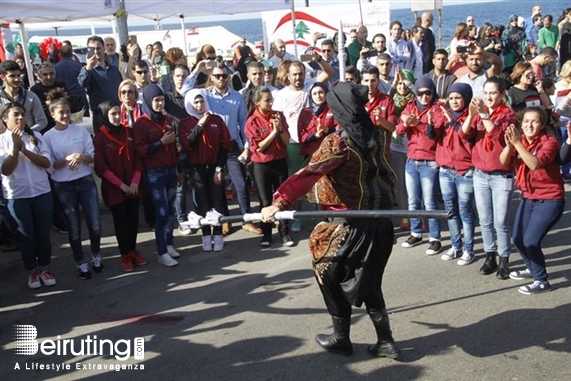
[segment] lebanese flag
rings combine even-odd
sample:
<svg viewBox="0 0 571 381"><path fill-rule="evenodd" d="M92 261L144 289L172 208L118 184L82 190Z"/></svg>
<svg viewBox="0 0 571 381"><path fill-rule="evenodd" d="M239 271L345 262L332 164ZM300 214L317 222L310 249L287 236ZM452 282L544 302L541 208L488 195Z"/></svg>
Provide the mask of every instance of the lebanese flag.
<svg viewBox="0 0 571 381"><path fill-rule="evenodd" d="M196 26L189 28L187 35L198 35L199 33L199 26Z"/></svg>

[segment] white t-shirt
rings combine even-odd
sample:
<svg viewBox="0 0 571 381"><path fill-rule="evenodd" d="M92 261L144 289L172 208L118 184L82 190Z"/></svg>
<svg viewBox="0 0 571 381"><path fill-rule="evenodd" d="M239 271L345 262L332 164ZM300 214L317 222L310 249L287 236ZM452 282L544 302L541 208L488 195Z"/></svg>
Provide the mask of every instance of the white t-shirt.
<svg viewBox="0 0 571 381"><path fill-rule="evenodd" d="M73 153L79 153L83 155L88 155L94 158L94 148L93 141L87 130L80 126L70 124L65 130L58 130L54 127L44 134L44 139L50 155L52 159L52 167L50 172L54 181L61 182L72 181L92 174L89 164L82 163L78 169L72 171L66 166L57 170L53 169L53 163L66 156Z"/></svg>
<svg viewBox="0 0 571 381"><path fill-rule="evenodd" d="M15 199L30 198L45 194L51 191L47 173L45 169L33 163L20 151L17 165L13 172L9 176L2 175L2 187L4 198L9 199ZM33 144L29 136L25 132L22 137L22 140L27 150L50 159L50 155L47 146L38 132L33 132L38 142L38 147ZM0 135L0 168L13 149L12 132L7 130Z"/></svg>
<svg viewBox="0 0 571 381"><path fill-rule="evenodd" d="M273 103L273 110L276 111L282 112L287 122L290 135L290 142L295 143L299 143L298 128L298 120L302 109L308 106L309 92L313 83L305 82L303 90L293 90L288 86L278 91L275 96Z"/></svg>

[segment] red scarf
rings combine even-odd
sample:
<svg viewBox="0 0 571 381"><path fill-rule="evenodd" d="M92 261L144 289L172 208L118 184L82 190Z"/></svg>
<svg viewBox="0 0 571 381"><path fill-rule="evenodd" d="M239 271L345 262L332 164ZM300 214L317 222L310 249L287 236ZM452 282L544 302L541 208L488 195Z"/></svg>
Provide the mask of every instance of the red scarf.
<svg viewBox="0 0 571 381"><path fill-rule="evenodd" d="M366 109L369 114L377 107L378 107L381 101L382 93L381 91L377 90L375 97L368 102L365 106Z"/></svg>
<svg viewBox="0 0 571 381"><path fill-rule="evenodd" d="M208 134L206 131L206 123L210 118L210 114L208 114L208 118L207 116L205 123L202 126L202 135L201 133L203 144L204 142L205 146L211 149L213 147L211 142L209 140Z"/></svg>
<svg viewBox="0 0 571 381"><path fill-rule="evenodd" d="M504 110L508 109L508 106L506 105L502 102L490 115L490 120L495 124L497 120L504 112ZM493 142L489 135L489 134L486 129L484 134L484 138L483 145L486 152L491 152L493 148Z"/></svg>
<svg viewBox="0 0 571 381"><path fill-rule="evenodd" d="M153 120L152 119L151 117L146 114L142 114L141 118L146 118L160 130L164 133L167 127L167 122L170 121L167 117L164 117L163 123L159 124ZM165 152L169 153L171 144L165 144L167 145L163 145Z"/></svg>
<svg viewBox="0 0 571 381"><path fill-rule="evenodd" d="M107 139L118 145L120 147L118 152L120 156L121 155L125 152L128 160L130 161L130 153L128 148L129 136L129 128L127 127L121 127L125 129L126 137L125 142L122 142L118 139L112 135L106 126L101 126L100 130L104 135Z"/></svg>
<svg viewBox="0 0 571 381"><path fill-rule="evenodd" d="M521 190L523 185L525 184L528 177L528 173L530 172L530 168L522 161L518 167L516 171L516 183ZM528 151L532 154L535 155L538 146L544 134L542 131L539 135L534 138L532 142L529 142L526 137L522 134L521 139L522 143L526 149Z"/></svg>
<svg viewBox="0 0 571 381"><path fill-rule="evenodd" d="M453 131L449 131L445 139L445 147L450 149L451 147L452 149L452 137L454 134L455 130L454 125L451 124L449 130ZM456 118L452 120L454 121L449 123L451 123L455 122L458 123L460 119L461 119L465 118L468 113L469 109L468 107Z"/></svg>
<svg viewBox="0 0 571 381"><path fill-rule="evenodd" d="M434 103L430 103L432 104L426 106L424 110L418 115L418 119L420 125L421 122L421 119L424 115L428 113L429 110L433 107ZM412 132L413 136L417 136L421 133L420 132L416 127L419 125L416 125ZM418 113L418 106L416 106L417 110Z"/></svg>

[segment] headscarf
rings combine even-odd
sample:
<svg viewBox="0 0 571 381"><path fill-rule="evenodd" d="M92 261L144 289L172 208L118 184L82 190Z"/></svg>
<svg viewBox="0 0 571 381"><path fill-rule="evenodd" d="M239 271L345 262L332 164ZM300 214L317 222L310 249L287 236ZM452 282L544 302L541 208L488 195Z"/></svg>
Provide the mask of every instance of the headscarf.
<svg viewBox="0 0 571 381"><path fill-rule="evenodd" d="M109 121L108 114L111 109L116 106L120 107L122 105L118 102L113 100L107 100L102 102L98 105L98 109L101 117L102 123L110 130L117 133L124 126L120 125L114 125Z"/></svg>
<svg viewBox="0 0 571 381"><path fill-rule="evenodd" d="M162 123L164 120L164 116L162 112L157 112L153 110L152 106L152 102L155 97L160 96L164 96L163 90L157 85L153 83L149 83L143 90L143 98L142 111L151 118L154 122L158 123Z"/></svg>
<svg viewBox="0 0 571 381"><path fill-rule="evenodd" d="M322 104L316 104L313 100L311 94L314 88L319 87L323 89L326 95L327 95L328 91L327 85L325 83L319 82L315 82L311 88L309 92L309 101L310 109L313 115L315 116L319 116L327 106L327 97L325 100Z"/></svg>
<svg viewBox="0 0 571 381"><path fill-rule="evenodd" d="M342 130L342 134L346 134L358 147L364 153L368 153L377 143L376 135L379 133L379 129L373 123L368 113L365 108L365 105L368 101L368 87L361 85L351 84L347 82L339 82L327 95L327 102L329 107L332 111L334 118L338 123Z"/></svg>
<svg viewBox="0 0 571 381"><path fill-rule="evenodd" d="M424 76L416 80L415 85L417 91L422 88L427 88L431 90L433 94L432 100L432 104L434 104L439 99L434 82L428 77ZM417 97L416 102L416 103L418 110L422 112L427 106L422 105L418 100L418 98Z"/></svg>
<svg viewBox="0 0 571 381"><path fill-rule="evenodd" d="M455 83L447 90L447 97L452 93L457 93L461 95L464 101L464 106L461 110L457 111L451 110L452 114L456 120L459 118L469 106L473 95L472 89L470 85L463 83Z"/></svg>
<svg viewBox="0 0 571 381"><path fill-rule="evenodd" d="M205 106L205 112L209 111L206 91L203 89L191 89L185 96L185 100L184 98L186 112L191 116L195 117L197 119L201 119L202 115L197 112L194 108L193 103L197 97L203 97Z"/></svg>

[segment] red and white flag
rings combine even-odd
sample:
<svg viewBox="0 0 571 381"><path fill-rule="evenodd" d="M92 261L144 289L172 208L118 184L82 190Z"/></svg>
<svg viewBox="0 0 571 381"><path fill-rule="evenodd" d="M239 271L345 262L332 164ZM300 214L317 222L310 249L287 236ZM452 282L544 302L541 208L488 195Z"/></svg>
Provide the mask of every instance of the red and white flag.
<svg viewBox="0 0 571 381"><path fill-rule="evenodd" d="M163 41L165 41L171 39L170 33L170 29L168 30L167 31L163 37Z"/></svg>
<svg viewBox="0 0 571 381"><path fill-rule="evenodd" d="M196 26L189 28L187 35L198 35L199 33L199 26Z"/></svg>

